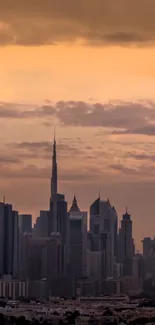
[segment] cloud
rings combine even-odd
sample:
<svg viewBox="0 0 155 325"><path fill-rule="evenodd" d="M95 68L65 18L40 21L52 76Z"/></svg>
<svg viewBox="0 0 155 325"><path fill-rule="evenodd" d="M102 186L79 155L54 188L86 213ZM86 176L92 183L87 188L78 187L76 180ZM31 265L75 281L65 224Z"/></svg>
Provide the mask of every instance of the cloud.
<svg viewBox="0 0 155 325"><path fill-rule="evenodd" d="M43 180L49 180L50 182L51 172L51 166L47 166L43 168L42 167L38 167L35 165L28 165L24 167L22 166L19 168L12 168L8 166L3 166L1 169L1 179L9 180L14 179L18 180L22 179L26 180L31 179L38 181ZM81 167L80 172L76 168L76 170L72 169L66 170L68 169L61 169L59 173L59 181L65 183L85 183L85 182L89 183L91 178L91 182L95 182L98 180L96 179L101 180L102 175L101 175L99 170L96 168L87 168L87 170Z"/></svg>
<svg viewBox="0 0 155 325"><path fill-rule="evenodd" d="M109 167L113 170L118 171L116 172L122 173L128 176L139 176L144 178L144 177L155 178L155 167L149 164L146 165L142 164L140 166L136 166L132 167L126 165L128 164L117 163L115 164L111 164Z"/></svg>
<svg viewBox="0 0 155 325"><path fill-rule="evenodd" d="M0 153L0 165L1 165L16 164L21 162L20 158L16 157L14 157L7 155L1 155Z"/></svg>
<svg viewBox="0 0 155 325"><path fill-rule="evenodd" d="M55 113L55 108L51 106L45 106L39 107L33 106L28 108L27 105L22 104L10 103L4 102L0 102L0 118L4 118L3 119L7 118L14 119L28 118L32 118L47 117L45 116L52 117Z"/></svg>
<svg viewBox="0 0 155 325"><path fill-rule="evenodd" d="M146 135L150 136L155 135L155 125L149 124L151 125L145 125L141 127L133 129L130 129L123 132L121 133L130 134L137 134Z"/></svg>
<svg viewBox="0 0 155 325"><path fill-rule="evenodd" d="M90 104L83 102L75 102L71 101L65 102L61 101L56 104L56 111L57 111L56 115L59 120L65 125L90 126L96 126L105 127L130 129L133 128L133 124L137 128L141 126L147 125L150 119L155 119L155 109L150 108L150 104L139 102L133 103L135 102L130 102L110 103L106 105L100 103Z"/></svg>
<svg viewBox="0 0 155 325"><path fill-rule="evenodd" d="M52 105L38 106L28 107L21 104L0 103L0 119L38 119L46 127L50 127L57 122L64 126L100 127L107 128L107 131L116 134L140 134L155 135L155 102L146 101L128 102L110 102L105 104L99 103L89 103L81 101L60 101Z"/></svg>
<svg viewBox="0 0 155 325"><path fill-rule="evenodd" d="M11 143L7 144L7 148L8 147L15 150L17 149L17 152L13 150L13 154L22 158L30 158L34 159L38 158L43 159L48 159L52 161L52 152L53 146L51 142L47 141L42 141L38 142L29 142ZM62 139L61 141L57 143L57 150L60 155L64 157L65 156L78 156L78 157L83 154L83 151L73 144L70 144L66 143L65 139Z"/></svg>
<svg viewBox="0 0 155 325"><path fill-rule="evenodd" d="M155 5L154 0L125 0L107 0L73 0L43 0L29 0L25 1L15 0L0 0L0 44L5 45L9 44L29 46L35 45L54 44L63 41L75 41L78 39L82 39L91 44L94 42L105 44L146 44L154 42L155 38L155 23L154 19Z"/></svg>
<svg viewBox="0 0 155 325"><path fill-rule="evenodd" d="M143 161L150 161L154 162L155 160L155 154L150 154L146 152L141 153L137 153L132 152L128 153L127 154L125 157L126 158L132 158L136 160Z"/></svg>

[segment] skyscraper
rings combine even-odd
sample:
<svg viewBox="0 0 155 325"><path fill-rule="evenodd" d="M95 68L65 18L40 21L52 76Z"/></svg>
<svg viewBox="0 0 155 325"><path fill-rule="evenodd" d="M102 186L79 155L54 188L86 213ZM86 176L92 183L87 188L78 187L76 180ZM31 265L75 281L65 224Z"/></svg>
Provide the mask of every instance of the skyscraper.
<svg viewBox="0 0 155 325"><path fill-rule="evenodd" d="M114 269L114 261L116 253L115 247L117 240L117 214L115 210L111 205L109 200L100 200L99 196L93 203L90 208L90 231L92 236L91 245L93 251L101 251L103 256L102 263L102 273L103 277L113 277Z"/></svg>
<svg viewBox="0 0 155 325"><path fill-rule="evenodd" d="M132 222L130 214L128 214L127 209L126 210L125 214L123 214L123 217L121 223L121 227L119 231L119 262L123 263L123 273L125 276L132 275L132 261L134 253L134 244L132 234Z"/></svg>
<svg viewBox="0 0 155 325"><path fill-rule="evenodd" d="M8 275L6 274L17 276L18 272L18 246L19 248L18 241L18 212L12 210L12 205L3 203L0 203L0 275Z"/></svg>
<svg viewBox="0 0 155 325"><path fill-rule="evenodd" d="M57 174L57 161L56 144L55 133L54 136L53 153L52 164L52 168L51 185L50 204L50 208L48 214L48 236L51 236L52 233L59 233L61 237L61 241L62 257L63 261L62 262L64 275L67 271L67 266L69 262L69 239L68 235L69 227L69 218L67 210L67 201L66 203L64 194L58 193L58 188L57 183L58 179Z"/></svg>
<svg viewBox="0 0 155 325"><path fill-rule="evenodd" d="M25 232L30 233L32 232L32 215L28 214L21 214L23 215L19 215L19 229L21 234L24 234Z"/></svg>
<svg viewBox="0 0 155 325"><path fill-rule="evenodd" d="M75 278L83 277L86 276L87 268L87 264L86 266L87 260L87 212L81 212L78 206L77 201L75 195L73 201L73 202L71 207L69 211L69 230L70 258L70 274Z"/></svg>

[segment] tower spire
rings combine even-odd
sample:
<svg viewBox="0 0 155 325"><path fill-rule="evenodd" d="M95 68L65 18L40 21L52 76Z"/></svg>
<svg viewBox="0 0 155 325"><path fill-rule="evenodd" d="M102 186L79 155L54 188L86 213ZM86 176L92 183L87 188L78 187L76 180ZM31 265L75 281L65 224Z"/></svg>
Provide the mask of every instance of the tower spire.
<svg viewBox="0 0 155 325"><path fill-rule="evenodd" d="M53 232L57 232L57 164L56 147L56 142L55 131L55 127L54 129L54 135L53 150L52 165L52 169L51 186L51 190L50 203L50 207L52 222L52 224L50 228L52 228L53 229L49 229Z"/></svg>
<svg viewBox="0 0 155 325"><path fill-rule="evenodd" d="M56 141L56 129L54 125L54 144Z"/></svg>

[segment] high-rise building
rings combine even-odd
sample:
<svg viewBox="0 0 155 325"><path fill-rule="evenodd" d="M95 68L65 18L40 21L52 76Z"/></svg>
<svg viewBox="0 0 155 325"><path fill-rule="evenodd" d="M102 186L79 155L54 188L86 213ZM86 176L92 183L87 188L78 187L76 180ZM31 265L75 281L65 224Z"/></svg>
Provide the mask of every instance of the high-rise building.
<svg viewBox="0 0 155 325"><path fill-rule="evenodd" d="M134 243L132 233L132 222L131 217L128 213L126 208L126 211L124 215L123 216L121 223L121 227L119 231L119 244L118 242L119 248L119 262L122 263L123 263L123 275L127 276L131 276L133 268L132 265L134 253Z"/></svg>
<svg viewBox="0 0 155 325"><path fill-rule="evenodd" d="M18 274L18 251L19 245L18 241L19 241L18 220L18 212L12 210L12 205L3 203L0 203L0 276L7 275L7 274L17 276Z"/></svg>
<svg viewBox="0 0 155 325"><path fill-rule="evenodd" d="M150 237L146 237L142 240L143 246L143 255L146 257L150 255L152 255L153 250L154 252L155 245L153 245L153 241Z"/></svg>
<svg viewBox="0 0 155 325"><path fill-rule="evenodd" d="M74 195L73 203L69 211L69 238L70 260L70 275L75 278L78 278L86 276L87 272L87 219L87 212L83 212L79 209L76 198Z"/></svg>
<svg viewBox="0 0 155 325"><path fill-rule="evenodd" d="M23 278L27 278L31 280L35 280L48 279L49 286L52 280L57 278L62 275L62 255L61 242L61 238L60 234L56 233L52 233L50 237L34 237L29 234L24 234L21 248L20 252L21 256L21 261L20 276Z"/></svg>
<svg viewBox="0 0 155 325"><path fill-rule="evenodd" d="M21 234L24 234L25 232L28 233L32 233L32 215L28 214L23 214L19 215L19 229Z"/></svg>
<svg viewBox="0 0 155 325"><path fill-rule="evenodd" d="M67 209L67 201L65 200L65 196L62 194L57 194L57 231L61 236L62 249L63 267L63 273L65 276L68 272L69 262L69 215Z"/></svg>
<svg viewBox="0 0 155 325"><path fill-rule="evenodd" d="M49 224L49 211L47 210L42 210L40 211L40 215L36 220L36 222L33 229L33 235L37 237L47 237L49 234L48 228Z"/></svg>
<svg viewBox="0 0 155 325"><path fill-rule="evenodd" d="M117 225L118 219L117 214L115 208L111 206L109 199L107 200L100 200L99 196L93 203L90 208L90 222L91 244L91 249L94 251L102 251L102 277L113 277L114 273L114 265L116 253L117 249L116 250L117 242Z"/></svg>
<svg viewBox="0 0 155 325"><path fill-rule="evenodd" d="M69 234L68 236L69 228L69 216L67 210L67 203L63 194L58 193L57 188L57 162L56 143L55 134L54 136L53 150L52 163L52 173L51 177L50 198L50 206L49 210L41 210L40 215L37 219L34 227L33 234L36 237L51 237L51 233L58 233L61 237L61 243L62 255L63 269L64 275L67 273L69 261Z"/></svg>

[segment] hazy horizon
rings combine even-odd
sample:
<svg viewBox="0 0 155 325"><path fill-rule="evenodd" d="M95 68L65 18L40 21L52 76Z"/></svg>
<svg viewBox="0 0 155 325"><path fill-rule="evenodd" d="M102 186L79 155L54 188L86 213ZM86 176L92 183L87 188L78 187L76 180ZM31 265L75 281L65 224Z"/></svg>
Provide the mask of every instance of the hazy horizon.
<svg viewBox="0 0 155 325"><path fill-rule="evenodd" d="M22 213L32 213L34 220L38 215L40 209L47 209L49 205L53 127L56 126L58 155L59 190L64 193L70 205L75 192L81 209L87 210L100 191L103 198L109 197L121 218L127 205L133 221L133 230L137 248L141 247L140 241L145 236L155 236L154 205L155 180L155 39L154 0L129 1L95 0L76 1L66 0L65 4L60 0L35 0L22 3L18 0L12 4L12 0L0 0L0 86L0 125L1 131L0 164L1 168L0 181L0 197L6 196L6 200Z"/></svg>

